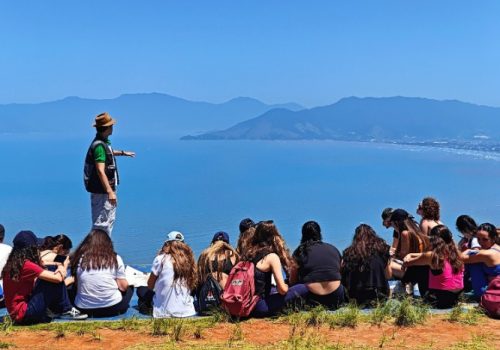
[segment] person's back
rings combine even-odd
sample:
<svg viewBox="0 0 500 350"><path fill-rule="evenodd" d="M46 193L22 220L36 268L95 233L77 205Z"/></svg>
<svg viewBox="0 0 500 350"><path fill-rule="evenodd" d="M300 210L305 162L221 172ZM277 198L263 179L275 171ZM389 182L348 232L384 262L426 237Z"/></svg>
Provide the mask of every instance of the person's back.
<svg viewBox="0 0 500 350"><path fill-rule="evenodd" d="M9 256L12 250L12 247L6 244L2 243L0 243L0 281L1 279L1 274Z"/></svg>
<svg viewBox="0 0 500 350"><path fill-rule="evenodd" d="M121 295L116 280L117 278L126 279L125 266L121 257L116 255L117 268L93 269L85 270L78 266L76 273L77 289L75 304L78 308L88 309L109 307L121 301Z"/></svg>
<svg viewBox="0 0 500 350"><path fill-rule="evenodd" d="M344 250L344 254L342 270L342 282L348 291L349 298L355 300L360 305L367 305L383 299L387 298L389 294L388 278L389 272L390 247L385 242L382 238L378 237L373 229L369 225L361 224L356 229L352 245Z"/></svg>
<svg viewBox="0 0 500 350"><path fill-rule="evenodd" d="M431 269L429 272L429 288L431 289L444 290L456 292L462 290L464 285L463 281L463 277L464 271L463 266L458 272L454 272L450 263L448 259L444 259L444 266L442 270Z"/></svg>
<svg viewBox="0 0 500 350"><path fill-rule="evenodd" d="M182 280L174 281L174 268L171 256L167 254L160 254L153 261L152 271L157 277L154 287L155 293L153 297L153 317L157 318L172 317L186 317L195 315L196 313L193 302L193 298L191 295L191 291Z"/></svg>
<svg viewBox="0 0 500 350"><path fill-rule="evenodd" d="M2 273L3 269L12 250L12 247L8 245L3 243L5 236L5 230L4 226L0 224L0 282L2 279Z"/></svg>
<svg viewBox="0 0 500 350"><path fill-rule="evenodd" d="M341 277L340 270L341 255L337 248L330 244L323 242L315 242L315 243L307 247L304 256L297 260L299 264L299 279L300 283L306 283L330 281L340 281Z"/></svg>

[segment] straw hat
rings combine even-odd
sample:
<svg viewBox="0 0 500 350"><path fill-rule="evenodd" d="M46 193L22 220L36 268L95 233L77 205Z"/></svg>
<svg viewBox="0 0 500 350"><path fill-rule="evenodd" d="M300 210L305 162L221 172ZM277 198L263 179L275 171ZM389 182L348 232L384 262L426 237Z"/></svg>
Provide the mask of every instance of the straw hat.
<svg viewBox="0 0 500 350"><path fill-rule="evenodd" d="M105 112L100 114L95 117L95 122L93 126L96 127L105 127L113 125L116 123L116 120L111 117L107 112Z"/></svg>

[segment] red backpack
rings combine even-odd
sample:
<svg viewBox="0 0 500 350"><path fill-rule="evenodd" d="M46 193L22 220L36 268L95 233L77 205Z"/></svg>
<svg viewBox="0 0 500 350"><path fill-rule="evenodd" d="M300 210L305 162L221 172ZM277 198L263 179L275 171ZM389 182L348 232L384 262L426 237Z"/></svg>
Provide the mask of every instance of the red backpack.
<svg viewBox="0 0 500 350"><path fill-rule="evenodd" d="M244 261L240 261L232 268L227 280L221 299L221 305L227 310L230 315L238 317L248 317L259 300L259 296L255 295L254 266L253 262Z"/></svg>
<svg viewBox="0 0 500 350"><path fill-rule="evenodd" d="M490 282L485 292L481 298L480 304L482 308L486 311L489 316L495 318L500 318L500 275Z"/></svg>

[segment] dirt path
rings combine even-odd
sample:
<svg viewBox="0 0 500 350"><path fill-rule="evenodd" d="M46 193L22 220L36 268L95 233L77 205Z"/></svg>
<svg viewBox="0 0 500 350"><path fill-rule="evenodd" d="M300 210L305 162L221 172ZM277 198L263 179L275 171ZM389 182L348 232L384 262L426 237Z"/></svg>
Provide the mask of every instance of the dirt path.
<svg viewBox="0 0 500 350"><path fill-rule="evenodd" d="M237 324L221 323L211 328L184 330L179 341L175 342L168 336L152 336L149 328L130 330L114 330L103 328L87 332L80 332L55 330L45 331L17 328L9 333L0 333L0 348L27 349L33 350L42 349L76 349L80 350L93 349L104 349L108 350L121 349L199 348L203 349L232 347L237 348L273 349L284 348L320 348L328 344L341 348L395 349L446 349L457 343L476 339L492 349L500 349L500 321L487 319L476 325L467 325L449 322L436 317L427 321L425 325L407 328L399 328L387 323L380 327L363 324L354 329L347 328L331 329L326 326L318 327L306 327L294 328L292 325L265 320L253 320Z"/></svg>

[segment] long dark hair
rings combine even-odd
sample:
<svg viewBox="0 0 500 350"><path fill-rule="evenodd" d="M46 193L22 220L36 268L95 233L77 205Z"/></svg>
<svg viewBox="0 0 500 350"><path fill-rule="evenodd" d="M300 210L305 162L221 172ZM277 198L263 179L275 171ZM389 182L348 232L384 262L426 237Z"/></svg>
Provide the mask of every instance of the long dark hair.
<svg viewBox="0 0 500 350"><path fill-rule="evenodd" d="M35 264L40 265L40 259L39 250L37 246L28 246L29 247L19 248L14 247L9 256L5 265L2 273L4 276L8 273L10 278L15 281L19 280L20 275L22 271L25 261L30 261Z"/></svg>
<svg viewBox="0 0 500 350"><path fill-rule="evenodd" d="M255 227L250 227L240 233L239 239L238 239L236 251L240 254L242 254L242 252L246 251L252 240L255 233Z"/></svg>
<svg viewBox="0 0 500 350"><path fill-rule="evenodd" d="M478 228L476 223L473 218L468 215L460 215L456 220L456 227L462 234L467 233L474 235L476 234Z"/></svg>
<svg viewBox="0 0 500 350"><path fill-rule="evenodd" d="M417 222L411 216L402 220L392 221L392 223L399 234L400 234L405 230L409 232L409 242L410 240L409 249L409 253L418 253L429 250L429 237L422 233ZM402 243L400 238L399 245Z"/></svg>
<svg viewBox="0 0 500 350"><path fill-rule="evenodd" d="M108 234L104 231L98 229L94 229L87 235L77 248L71 257L71 269L74 275L76 272L78 267L86 271L90 270L113 269L118 268L117 255L114 249L113 244Z"/></svg>
<svg viewBox="0 0 500 350"><path fill-rule="evenodd" d="M192 249L185 243L181 241L166 241L158 254L166 254L170 256L174 271L174 283L178 282L185 285L191 292L196 288L197 280L197 276L196 265Z"/></svg>
<svg viewBox="0 0 500 350"><path fill-rule="evenodd" d="M296 250L294 251L293 256L299 265L303 264L307 259L307 249L313 245L321 242L322 240L321 230L320 226L317 222L313 221L309 221L304 223L302 227L302 235L300 244Z"/></svg>
<svg viewBox="0 0 500 350"><path fill-rule="evenodd" d="M63 234L58 234L60 235L52 236L48 236L44 238L44 241L41 248L40 249L41 251L46 250L50 250L59 245L61 245L64 250L69 251L72 247L72 242L70 238Z"/></svg>
<svg viewBox="0 0 500 350"><path fill-rule="evenodd" d="M355 229L355 233L351 245L343 251L343 256L344 268L347 270L355 270L363 267L365 268L369 267L371 256L380 256L387 260L389 259L389 245L380 237L376 233L370 225L362 224Z"/></svg>
<svg viewBox="0 0 500 350"><path fill-rule="evenodd" d="M440 270L444 268L444 263L447 259L452 267L454 273L458 273L463 267L463 263L459 256L459 252L455 243L453 240L451 231L444 225L437 225L431 229L430 233L431 259L431 267L434 269Z"/></svg>
<svg viewBox="0 0 500 350"><path fill-rule="evenodd" d="M259 223L256 228L255 233L252 238L247 247L247 251L243 252L243 260L249 261L253 261L258 255L263 257L269 254L273 253L277 254L284 269L288 275L291 271L292 267L296 266L294 262L283 238L272 221L265 221Z"/></svg>

